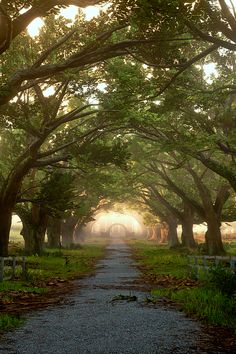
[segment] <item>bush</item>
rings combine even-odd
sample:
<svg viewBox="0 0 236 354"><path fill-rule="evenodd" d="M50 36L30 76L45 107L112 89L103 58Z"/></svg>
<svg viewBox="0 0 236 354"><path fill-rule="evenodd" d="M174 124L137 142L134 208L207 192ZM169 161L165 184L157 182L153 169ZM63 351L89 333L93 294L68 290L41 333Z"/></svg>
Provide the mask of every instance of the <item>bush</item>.
<svg viewBox="0 0 236 354"><path fill-rule="evenodd" d="M222 267L223 266L217 266L219 267L212 268L209 273L209 279L211 284L222 292L222 293L228 295L226 296L232 297L235 293L236 295L236 273L234 273L231 269Z"/></svg>

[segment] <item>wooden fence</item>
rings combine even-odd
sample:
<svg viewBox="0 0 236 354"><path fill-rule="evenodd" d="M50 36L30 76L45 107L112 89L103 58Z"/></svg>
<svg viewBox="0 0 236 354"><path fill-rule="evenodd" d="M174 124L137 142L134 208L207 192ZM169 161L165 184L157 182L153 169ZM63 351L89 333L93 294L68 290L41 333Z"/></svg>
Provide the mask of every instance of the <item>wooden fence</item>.
<svg viewBox="0 0 236 354"><path fill-rule="evenodd" d="M232 271L236 272L236 257L234 256L188 256L189 264L190 267L194 272L197 276L198 277L202 272L206 277L208 274L210 269L221 265L232 270Z"/></svg>
<svg viewBox="0 0 236 354"><path fill-rule="evenodd" d="M4 280L14 279L16 275L16 271L20 266L22 274L25 274L26 272L26 260L25 256L20 257L12 256L10 257L0 257L0 282L2 282ZM10 274L7 274L7 277L5 277L5 269L10 270Z"/></svg>

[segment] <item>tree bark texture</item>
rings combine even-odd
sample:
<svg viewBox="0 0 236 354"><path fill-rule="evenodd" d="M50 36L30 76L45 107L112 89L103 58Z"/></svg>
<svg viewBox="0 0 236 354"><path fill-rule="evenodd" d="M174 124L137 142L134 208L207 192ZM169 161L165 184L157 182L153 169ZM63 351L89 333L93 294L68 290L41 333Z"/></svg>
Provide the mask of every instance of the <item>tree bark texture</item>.
<svg viewBox="0 0 236 354"><path fill-rule="evenodd" d="M178 224L177 221L173 218L168 218L167 223L169 228L168 235L168 244L170 248L175 248L180 246L180 243L178 238L177 229Z"/></svg>
<svg viewBox="0 0 236 354"><path fill-rule="evenodd" d="M60 238L61 234L61 226L62 222L61 219L53 218L54 217L49 217L48 220L47 230L48 246L50 248L60 248L61 246Z"/></svg>
<svg viewBox="0 0 236 354"><path fill-rule="evenodd" d="M189 248L193 248L196 247L196 243L194 237L193 231L194 215L193 211L185 202L184 206L184 210L182 220L181 219L182 231L181 238L182 246Z"/></svg>
<svg viewBox="0 0 236 354"><path fill-rule="evenodd" d="M11 226L12 216L12 209L0 204L0 256L8 256L8 251L9 235Z"/></svg>
<svg viewBox="0 0 236 354"><path fill-rule="evenodd" d="M23 212L18 212L22 222L23 226L21 233L24 239L25 245L25 255L32 255L34 254L41 255L43 251L43 247L47 225L48 217L46 210L42 207L37 205L33 205L31 210Z"/></svg>

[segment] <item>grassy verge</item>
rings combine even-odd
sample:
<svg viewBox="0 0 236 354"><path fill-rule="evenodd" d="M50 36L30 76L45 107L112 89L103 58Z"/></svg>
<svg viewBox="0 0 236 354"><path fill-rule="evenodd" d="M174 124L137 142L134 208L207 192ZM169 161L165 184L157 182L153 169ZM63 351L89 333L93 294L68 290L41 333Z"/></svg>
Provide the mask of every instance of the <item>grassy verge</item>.
<svg viewBox="0 0 236 354"><path fill-rule="evenodd" d="M154 274L156 276L152 279L157 279L157 290L154 281L152 293L153 297L152 301L157 302L161 298L166 297L179 304L186 313L197 316L210 324L225 326L236 330L236 294L233 296L229 296L221 291L216 286L209 282L204 281L196 282L196 286L188 286L188 281L176 283L175 279L188 279L190 273L187 266L187 254L182 250L170 250L165 246L161 246L145 241L139 241L135 242L131 241L129 243L132 248L145 277L149 277ZM158 283L158 277L168 276L168 284L162 282L160 287ZM233 245L232 250L228 253L233 253L236 245ZM228 251L231 249L228 246Z"/></svg>
<svg viewBox="0 0 236 354"><path fill-rule="evenodd" d="M71 250L67 249L57 250L59 249L49 249L45 250L45 255L41 257L35 256L27 257L27 273L23 280L20 274L20 268L15 280L0 282L0 304L2 304L4 308L4 313L0 315L0 330L6 330L12 328L21 324L22 319L17 316L12 316L7 313L7 308L18 301L20 304L22 299L29 303L29 302L34 300L35 296L48 296L49 287L50 289L50 296L52 296L53 285L57 287L58 283L62 284L77 277L85 276L90 274L94 271L97 261L104 256L107 240L103 239L91 239L88 244L84 244L78 249Z"/></svg>
<svg viewBox="0 0 236 354"><path fill-rule="evenodd" d="M187 266L188 262L186 251L182 249L172 250L168 249L168 247L164 245L157 245L156 243L149 241L138 241L130 240L129 243L133 250L135 255L138 259L138 263L146 268L147 272L154 274L165 275L170 275L177 278L185 278L189 275L189 271Z"/></svg>
<svg viewBox="0 0 236 354"><path fill-rule="evenodd" d="M21 318L17 316L9 315L1 315L0 318L0 329L3 330L10 330L14 328L18 327L23 324L24 320Z"/></svg>
<svg viewBox="0 0 236 354"><path fill-rule="evenodd" d="M83 245L80 249L72 250L46 250L47 255L40 257L35 256L27 257L27 261L28 265L27 270L27 279L31 284L35 284L52 279L58 279L64 280L71 279L75 277L86 275L90 273L94 270L94 266L97 261L104 255L104 245L98 244Z"/></svg>

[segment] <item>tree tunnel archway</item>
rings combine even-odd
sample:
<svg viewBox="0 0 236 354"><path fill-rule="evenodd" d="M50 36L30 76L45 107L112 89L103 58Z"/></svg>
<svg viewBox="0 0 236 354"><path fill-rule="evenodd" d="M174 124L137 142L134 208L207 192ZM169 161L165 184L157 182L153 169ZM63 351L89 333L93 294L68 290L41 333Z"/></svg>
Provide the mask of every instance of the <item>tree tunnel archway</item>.
<svg viewBox="0 0 236 354"><path fill-rule="evenodd" d="M124 225L120 223L115 223L111 225L110 226L108 229L108 233L109 237L121 236L126 237L128 233L128 231L125 225Z"/></svg>

